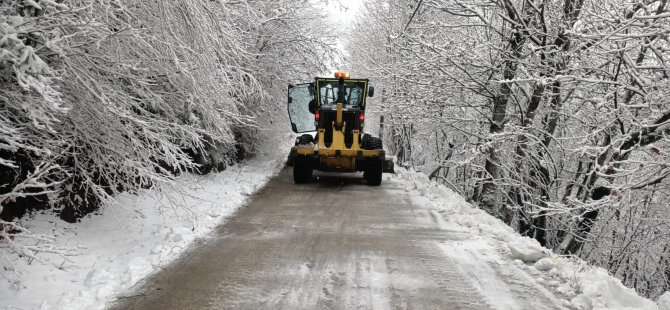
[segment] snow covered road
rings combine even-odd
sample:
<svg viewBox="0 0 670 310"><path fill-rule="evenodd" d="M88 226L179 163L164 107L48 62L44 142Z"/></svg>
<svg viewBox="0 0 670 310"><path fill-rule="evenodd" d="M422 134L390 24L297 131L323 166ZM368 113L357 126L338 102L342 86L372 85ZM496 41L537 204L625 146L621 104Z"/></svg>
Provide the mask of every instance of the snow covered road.
<svg viewBox="0 0 670 310"><path fill-rule="evenodd" d="M447 210L437 208L426 198L407 188L407 182L387 175L381 187L367 187L360 176L345 175L324 177L318 182L302 185L293 185L290 169L285 169L251 200L249 205L219 229L211 239L144 281L135 289L120 297L113 305L113 309L212 309L235 308L276 309L561 309L568 303L552 289L539 284L527 265L512 258L507 248L474 234L472 229L453 220Z"/></svg>

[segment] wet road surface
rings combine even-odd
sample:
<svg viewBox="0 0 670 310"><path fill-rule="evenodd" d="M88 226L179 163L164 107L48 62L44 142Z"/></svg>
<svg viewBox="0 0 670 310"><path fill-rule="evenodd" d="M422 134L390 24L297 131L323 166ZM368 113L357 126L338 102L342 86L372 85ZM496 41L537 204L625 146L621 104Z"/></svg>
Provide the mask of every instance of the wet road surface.
<svg viewBox="0 0 670 310"><path fill-rule="evenodd" d="M380 187L366 186L361 175L322 176L319 181L298 185L293 184L291 168L286 168L250 199L249 204L218 229L211 238L192 248L182 257L147 279L112 304L112 309L490 309L501 308L490 298L484 298L488 288L474 285L468 278L479 272L462 266L446 253L449 248L468 241L469 235L456 227L445 227L441 214L415 204L401 182L387 176ZM535 289L521 286L509 291L529 300L525 309L558 308L528 292Z"/></svg>

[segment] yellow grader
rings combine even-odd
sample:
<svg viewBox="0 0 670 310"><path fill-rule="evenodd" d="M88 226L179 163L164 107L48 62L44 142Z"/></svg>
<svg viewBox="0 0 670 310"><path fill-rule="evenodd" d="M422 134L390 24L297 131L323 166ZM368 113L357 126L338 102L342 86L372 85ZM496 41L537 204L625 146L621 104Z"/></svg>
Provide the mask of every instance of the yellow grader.
<svg viewBox="0 0 670 310"><path fill-rule="evenodd" d="M293 174L295 183L305 183L311 181L313 170L332 172L364 172L364 178L369 185L376 186L381 184L383 172L394 172L393 160L386 158L381 139L363 132L365 118L366 98L374 96L374 88L368 85L368 79L351 79L347 72L335 72L335 78L315 78L315 82L288 86L288 110L293 132L303 134L297 138L289 156L289 164L293 163ZM316 131L316 136L306 133Z"/></svg>

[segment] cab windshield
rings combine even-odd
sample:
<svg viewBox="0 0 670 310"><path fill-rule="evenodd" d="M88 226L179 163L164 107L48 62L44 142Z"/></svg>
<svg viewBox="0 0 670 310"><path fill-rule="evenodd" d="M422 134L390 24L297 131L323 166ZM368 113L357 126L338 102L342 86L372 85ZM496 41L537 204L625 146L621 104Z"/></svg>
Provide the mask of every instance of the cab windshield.
<svg viewBox="0 0 670 310"><path fill-rule="evenodd" d="M359 107L362 102L364 94L364 85L360 82L345 82L344 85L345 89L344 106L347 107ZM338 81L319 81L318 83L321 106L333 106L336 104L338 93Z"/></svg>

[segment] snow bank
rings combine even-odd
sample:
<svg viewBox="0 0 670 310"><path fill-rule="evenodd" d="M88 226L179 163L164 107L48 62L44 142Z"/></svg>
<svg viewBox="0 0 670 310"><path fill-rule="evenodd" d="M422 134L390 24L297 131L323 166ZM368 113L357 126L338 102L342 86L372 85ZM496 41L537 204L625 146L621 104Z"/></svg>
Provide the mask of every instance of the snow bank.
<svg viewBox="0 0 670 310"><path fill-rule="evenodd" d="M23 221L23 225L36 233L57 236L58 242L79 249L80 255L71 257L72 262L64 261L57 256L43 253L35 254L59 266L54 266L16 257L0 248L0 255L4 255L11 262L9 266L0 266L0 276L8 276L7 280L0 277L0 305L8 308L31 309L101 309L120 292L128 289L140 280L177 257L195 241L207 235L227 217L245 203L248 197L262 186L283 167L284 154L277 153L273 159L253 160L233 166L222 172L203 176L186 175L179 178L174 187L146 191L138 196L127 194L117 198L118 204L110 205L102 209L102 214L87 217L77 224L69 224L54 218L53 215L39 214Z"/></svg>
<svg viewBox="0 0 670 310"><path fill-rule="evenodd" d="M510 257L528 263L535 263L530 268L536 270L528 273L541 275L535 281L552 288L558 293L570 298L569 305L575 308L587 310L608 309L670 310L670 292L665 293L659 300L657 304L640 296L632 289L625 287L620 280L609 275L605 269L598 267L590 266L580 259L572 257L563 257L553 254L551 250L541 247L536 240L519 235L501 221L466 202L464 198L446 187L430 181L424 173L400 169L395 177L404 183L406 191L416 191L422 196L427 197L427 203L432 204L434 208L446 211L456 223L469 229L492 242L498 242L501 247L508 249Z"/></svg>
<svg viewBox="0 0 670 310"><path fill-rule="evenodd" d="M658 302L659 310L670 310L670 292L666 292L659 298Z"/></svg>
<svg viewBox="0 0 670 310"><path fill-rule="evenodd" d="M572 300L572 304L581 309L658 309L658 306L653 302L639 296L633 289L625 287L620 280L610 276L605 269L597 267L590 267L576 274L577 279L583 292Z"/></svg>
<svg viewBox="0 0 670 310"><path fill-rule="evenodd" d="M660 299L658 305L647 299L640 297L633 289L625 287L620 280L609 275L605 269L599 267L591 266L578 259L555 256L541 259L533 265L538 270L547 272L550 277L565 281L574 281L578 286L580 293L571 300L572 305L580 309L657 309L662 308Z"/></svg>
<svg viewBox="0 0 670 310"><path fill-rule="evenodd" d="M526 237L522 237L515 240L508 242L507 245L511 252L512 256L516 259L522 260L524 262L535 262L544 257L549 255L550 251L544 248L534 239Z"/></svg>

